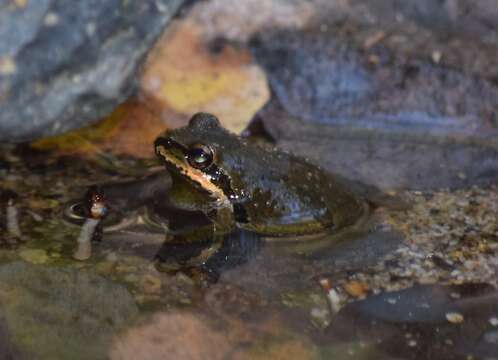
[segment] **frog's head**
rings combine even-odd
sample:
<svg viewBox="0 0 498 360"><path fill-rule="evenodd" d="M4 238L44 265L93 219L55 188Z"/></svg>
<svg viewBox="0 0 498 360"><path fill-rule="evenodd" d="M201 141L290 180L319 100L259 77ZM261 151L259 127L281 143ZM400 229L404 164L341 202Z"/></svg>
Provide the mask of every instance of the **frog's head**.
<svg viewBox="0 0 498 360"><path fill-rule="evenodd" d="M233 189L232 175L235 170L233 165L234 153L240 154L241 142L236 135L230 133L221 126L219 121L215 116L205 113L197 113L190 120L188 126L167 131L157 138L155 142L155 152L163 161L173 177L174 181L172 194L174 203L183 207L198 208L210 208L229 205L238 197L238 192Z"/></svg>

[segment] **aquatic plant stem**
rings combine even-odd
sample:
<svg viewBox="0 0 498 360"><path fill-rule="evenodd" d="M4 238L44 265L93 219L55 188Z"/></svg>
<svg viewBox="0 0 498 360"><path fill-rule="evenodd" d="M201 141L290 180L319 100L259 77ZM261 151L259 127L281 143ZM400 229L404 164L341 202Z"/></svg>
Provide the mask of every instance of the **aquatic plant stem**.
<svg viewBox="0 0 498 360"><path fill-rule="evenodd" d="M88 259L91 257L92 249L91 240L97 227L101 219L87 218L82 226L81 230L77 239L77 246L73 254L73 258L77 260L83 261Z"/></svg>

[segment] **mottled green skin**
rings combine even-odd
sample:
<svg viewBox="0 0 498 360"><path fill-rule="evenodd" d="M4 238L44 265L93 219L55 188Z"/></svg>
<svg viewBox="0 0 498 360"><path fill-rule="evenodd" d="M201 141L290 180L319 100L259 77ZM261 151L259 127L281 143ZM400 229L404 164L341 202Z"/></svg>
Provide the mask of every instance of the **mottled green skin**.
<svg viewBox="0 0 498 360"><path fill-rule="evenodd" d="M156 140L156 152L159 143L171 140L187 148L193 144L201 143L210 147L215 153L214 165L230 179L230 190L224 189L225 194L230 194L228 203L221 203L218 197L205 190L196 180L183 175L169 162L165 161L166 166L173 176L173 183L170 198L175 205L187 209L199 209L206 213L220 229L227 230L237 227L254 231L265 236L284 236L310 234L324 231L337 232L356 223L365 213L366 206L364 201L358 197L338 178L303 159L274 148L260 146L229 132L220 126L216 118L207 114L196 114L186 127L167 131ZM176 149L165 149L169 154L189 167L184 154ZM237 212L245 214L240 220ZM158 153L160 158L165 159Z"/></svg>

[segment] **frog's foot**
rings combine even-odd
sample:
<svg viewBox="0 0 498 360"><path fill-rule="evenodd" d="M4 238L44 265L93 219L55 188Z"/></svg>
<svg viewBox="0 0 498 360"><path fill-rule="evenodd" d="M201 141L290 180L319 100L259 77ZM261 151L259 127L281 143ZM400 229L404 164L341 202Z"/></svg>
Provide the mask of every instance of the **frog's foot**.
<svg viewBox="0 0 498 360"><path fill-rule="evenodd" d="M219 273L216 269L206 265L211 257L216 254L218 246L214 246L207 242L191 243L185 242L182 236L176 235L174 241L168 241L162 245L159 251L156 255L155 260L156 269L160 271L173 275L180 272L192 278L198 284L203 285L207 285L218 282L219 277Z"/></svg>
<svg viewBox="0 0 498 360"><path fill-rule="evenodd" d="M175 235L173 240L167 241L163 244L155 256L156 264L156 268L160 271L172 274L179 272L184 272L189 276L188 268L201 266L204 262L215 250L210 250L210 242L195 242L193 243L184 241L185 239L180 235Z"/></svg>
<svg viewBox="0 0 498 360"><path fill-rule="evenodd" d="M213 283L217 281L222 271L242 264L247 262L251 255L258 251L261 243L261 239L257 234L243 230L238 230L228 234L224 235L217 241L209 241L193 243L182 242L180 237L177 235L174 242L170 241L164 243L156 256L156 267L161 271L173 274L178 272L182 272L193 278L205 283Z"/></svg>
<svg viewBox="0 0 498 360"><path fill-rule="evenodd" d="M213 269L203 266L197 267L191 267L186 269L182 271L184 273L194 280L194 282L203 286L207 286L211 284L215 284L220 278L220 274L217 270Z"/></svg>
<svg viewBox="0 0 498 360"><path fill-rule="evenodd" d="M185 263L180 263L173 261L170 259L166 261L162 260L159 256L156 259L156 268L158 271L168 273L166 274L174 275L178 273L182 273L186 275L192 279L196 284L200 284L202 286L208 286L209 284L213 284L217 282L221 274L215 269L210 268L204 265L196 266L189 266Z"/></svg>

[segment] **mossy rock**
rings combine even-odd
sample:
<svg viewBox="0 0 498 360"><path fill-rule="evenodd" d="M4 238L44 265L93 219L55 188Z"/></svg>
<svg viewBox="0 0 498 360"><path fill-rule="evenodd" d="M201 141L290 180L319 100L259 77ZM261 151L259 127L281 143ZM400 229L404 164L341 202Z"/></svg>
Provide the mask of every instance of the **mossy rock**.
<svg viewBox="0 0 498 360"><path fill-rule="evenodd" d="M138 309L130 293L122 286L90 272L64 267L48 267L19 262L14 262L0 267L0 316L4 321L11 340L28 358L47 359L105 359L114 334L131 322L138 314Z"/></svg>

